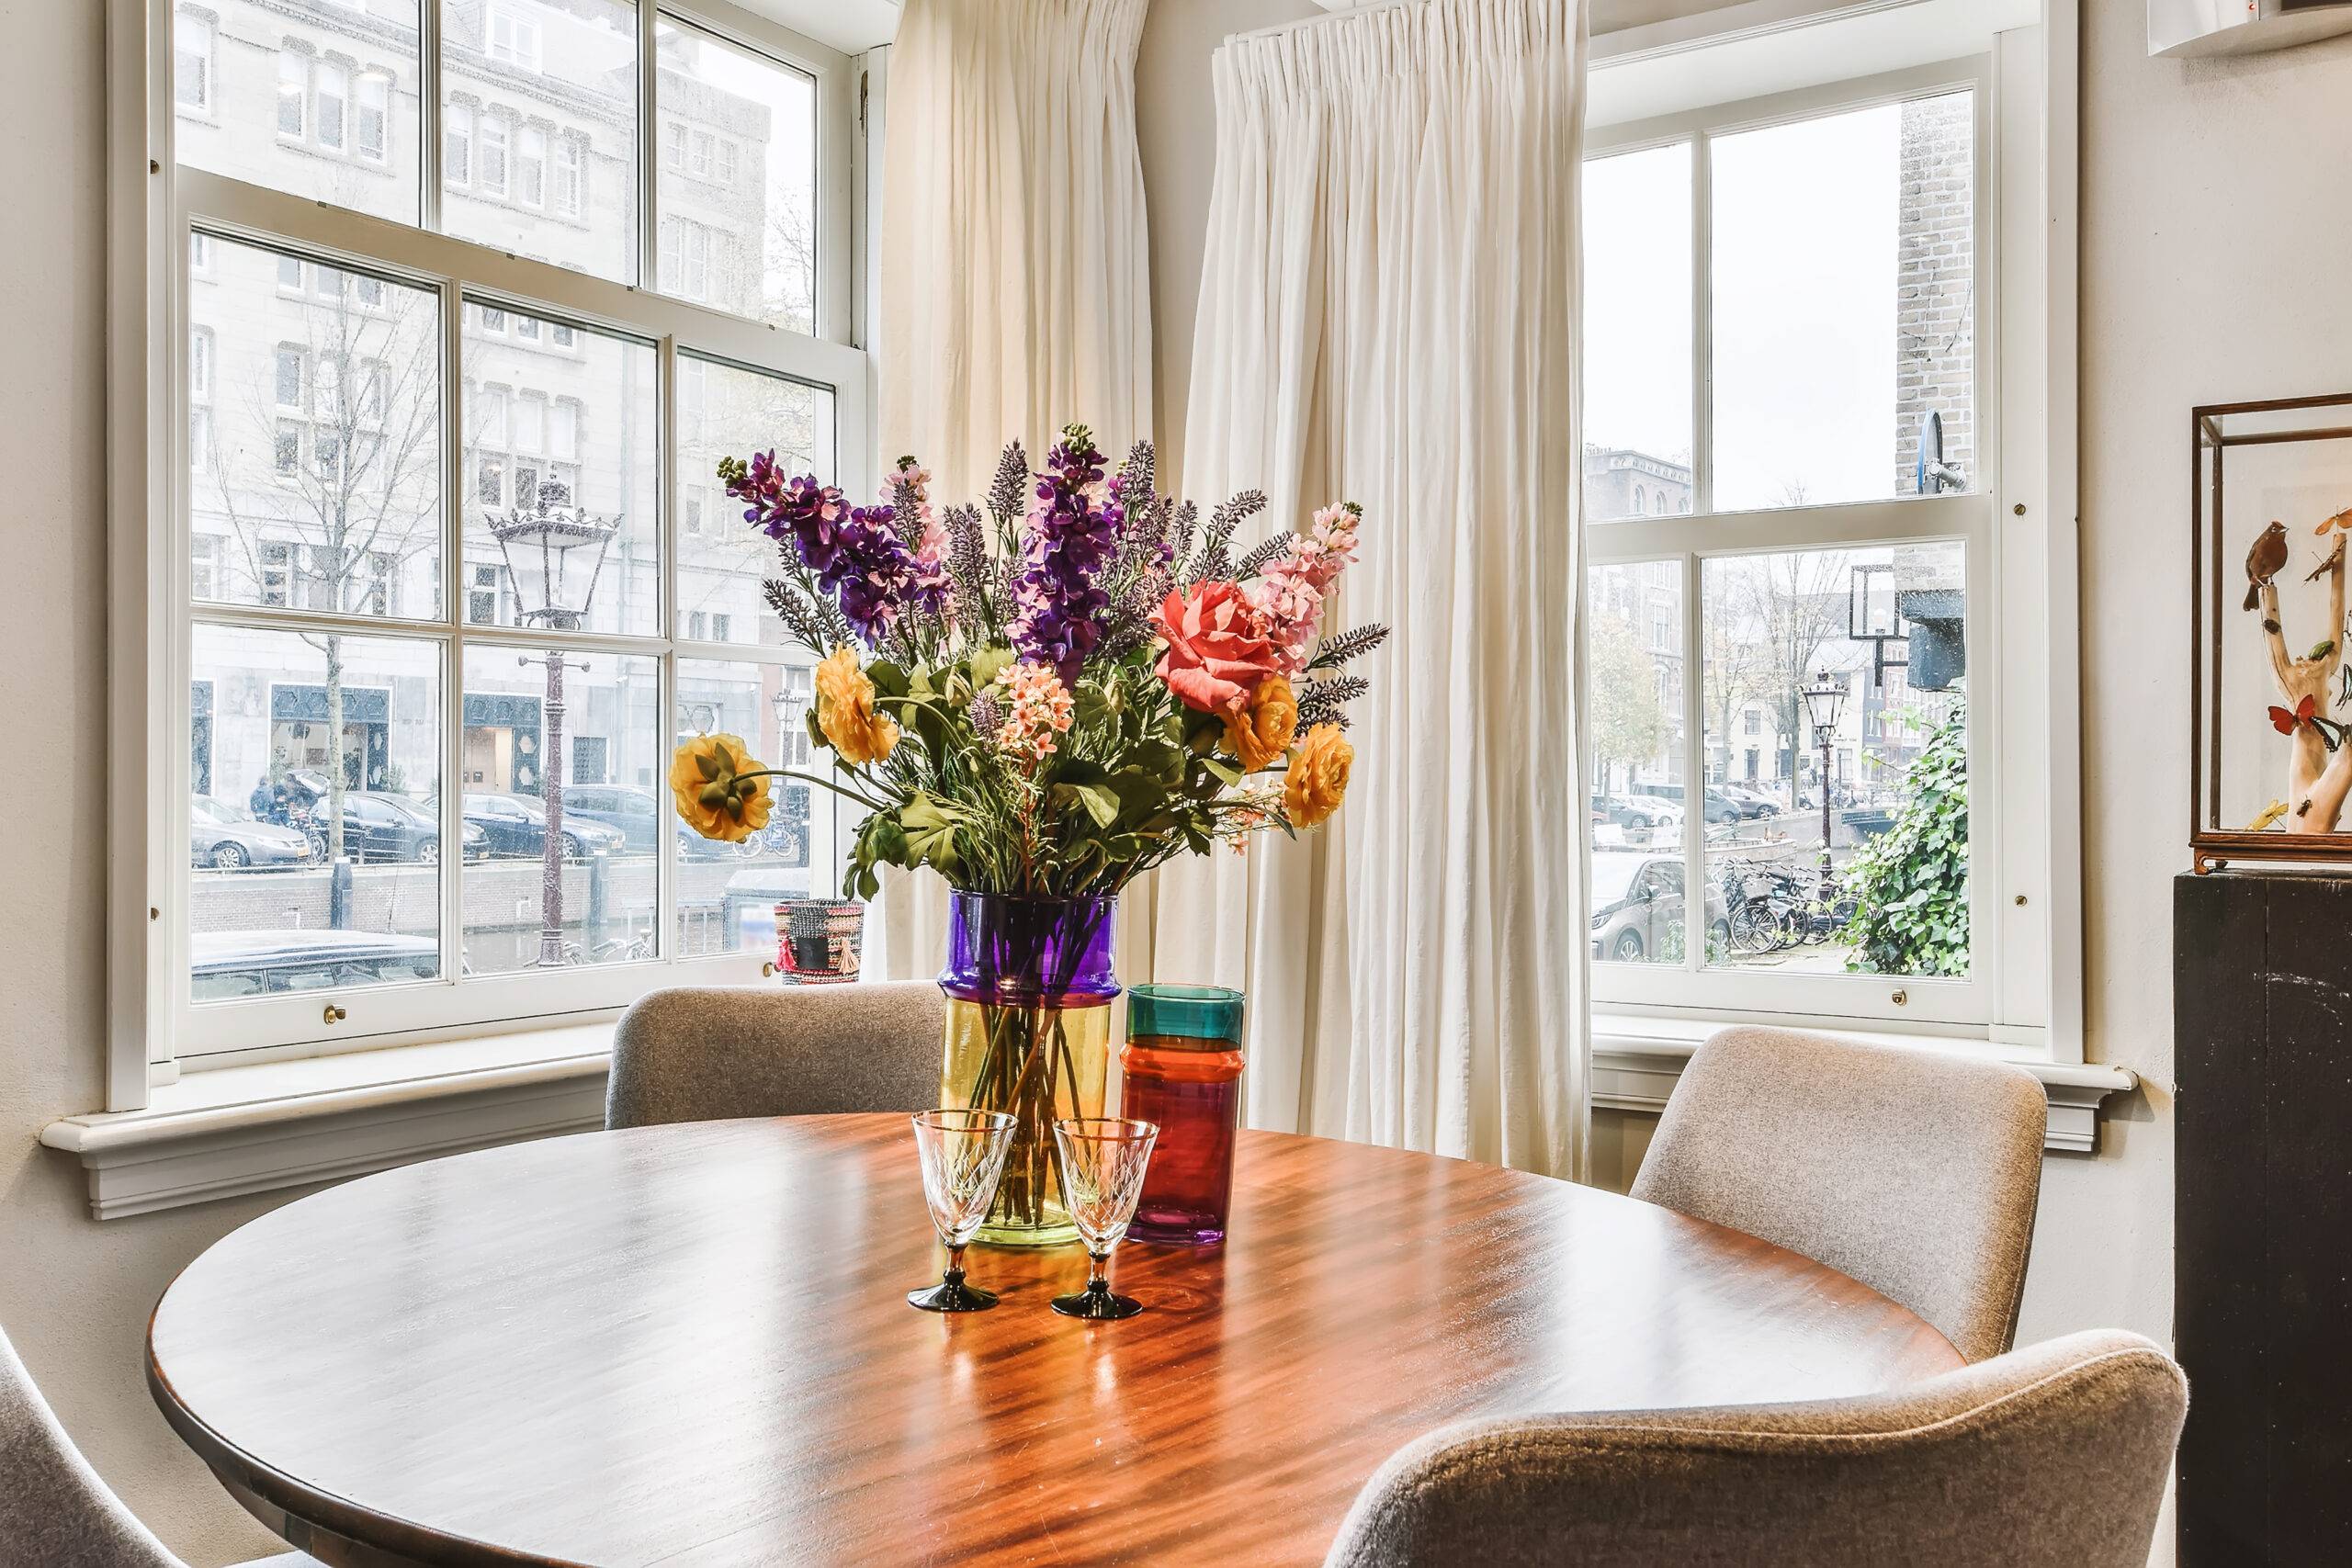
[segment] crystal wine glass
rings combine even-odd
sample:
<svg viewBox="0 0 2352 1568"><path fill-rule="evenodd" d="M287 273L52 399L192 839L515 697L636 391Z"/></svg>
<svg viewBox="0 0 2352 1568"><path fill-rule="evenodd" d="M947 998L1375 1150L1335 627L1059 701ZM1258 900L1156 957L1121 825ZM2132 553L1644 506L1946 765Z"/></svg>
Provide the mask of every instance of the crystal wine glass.
<svg viewBox="0 0 2352 1568"><path fill-rule="evenodd" d="M1106 1279L1110 1254L1125 1235L1135 1213L1159 1128L1149 1122L1114 1118L1068 1118L1056 1121L1054 1127L1064 1200L1090 1258L1090 1280L1084 1292L1054 1298L1050 1304L1057 1314L1092 1320L1123 1319L1144 1310L1140 1302L1111 1293Z"/></svg>
<svg viewBox="0 0 2352 1568"><path fill-rule="evenodd" d="M1012 1143L1016 1119L1007 1112L956 1109L935 1109L912 1115L927 1205L938 1235L948 1249L948 1262L941 1284L908 1292L909 1303L925 1311L946 1313L985 1310L998 1303L996 1293L967 1286L962 1263L964 1250L981 1225L991 1204Z"/></svg>

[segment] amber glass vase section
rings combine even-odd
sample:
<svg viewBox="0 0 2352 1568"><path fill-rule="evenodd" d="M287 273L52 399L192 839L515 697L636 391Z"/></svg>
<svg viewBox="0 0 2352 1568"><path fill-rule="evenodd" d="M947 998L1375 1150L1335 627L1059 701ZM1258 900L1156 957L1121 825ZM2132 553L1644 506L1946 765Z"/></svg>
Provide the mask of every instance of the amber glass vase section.
<svg viewBox="0 0 2352 1568"><path fill-rule="evenodd" d="M975 1239L984 1244L1022 1247L1059 1245L1078 1239L1063 1197L1052 1129L1058 1118L1099 1117L1103 1111L1110 1050L1111 1003L1117 993L1110 961L1111 899L1040 899L957 892L952 904L948 962L940 980L946 1005L941 1105L1007 1112L1016 1120L1012 1146L987 1220Z"/></svg>

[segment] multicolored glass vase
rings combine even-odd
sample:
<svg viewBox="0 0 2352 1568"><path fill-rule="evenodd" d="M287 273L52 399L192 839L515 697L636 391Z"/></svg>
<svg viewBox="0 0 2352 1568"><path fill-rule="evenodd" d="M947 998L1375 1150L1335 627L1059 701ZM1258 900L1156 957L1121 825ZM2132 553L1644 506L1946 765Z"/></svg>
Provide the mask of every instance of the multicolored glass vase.
<svg viewBox="0 0 2352 1568"><path fill-rule="evenodd" d="M1171 985L1138 985L1128 993L1128 1040L1121 1051L1121 1115L1159 1124L1159 1134L1128 1235L1140 1242L1211 1246L1225 1239L1230 1209L1235 1146L1240 1113L1243 994L1222 987Z"/></svg>
<svg viewBox="0 0 2352 1568"><path fill-rule="evenodd" d="M1058 1245L1077 1238L1061 1191L1052 1128L1057 1119L1102 1115L1109 1065L1110 1006L1119 991L1112 969L1114 897L1058 899L956 891L951 900L947 965L939 978L947 1004L940 1105L1008 1112L1016 1119L1012 1145L990 1211L976 1239L984 1244L1022 1247Z"/></svg>

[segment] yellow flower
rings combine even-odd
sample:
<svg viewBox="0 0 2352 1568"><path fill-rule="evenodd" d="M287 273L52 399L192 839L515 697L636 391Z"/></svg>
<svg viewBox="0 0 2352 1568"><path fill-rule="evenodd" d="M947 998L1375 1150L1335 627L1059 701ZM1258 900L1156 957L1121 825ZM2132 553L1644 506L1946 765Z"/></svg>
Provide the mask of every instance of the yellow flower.
<svg viewBox="0 0 2352 1568"><path fill-rule="evenodd" d="M1314 726L1289 761L1283 805L1287 818L1295 828L1313 828L1327 819L1339 808L1346 793L1354 753L1337 725L1326 723Z"/></svg>
<svg viewBox="0 0 2352 1568"><path fill-rule="evenodd" d="M1295 737L1298 713L1293 688L1285 677L1274 673L1261 682L1246 713L1227 716L1225 721L1226 741L1247 773L1260 771L1283 755Z"/></svg>
<svg viewBox="0 0 2352 1568"><path fill-rule="evenodd" d="M763 771L741 738L730 734L705 734L689 739L674 751L669 781L680 817L704 838L736 843L766 828L773 805L768 778L741 776Z"/></svg>
<svg viewBox="0 0 2352 1568"><path fill-rule="evenodd" d="M842 759L854 766L879 761L888 757L898 743L900 729L894 720L875 714L876 689L851 649L841 646L817 667L815 678L819 728Z"/></svg>

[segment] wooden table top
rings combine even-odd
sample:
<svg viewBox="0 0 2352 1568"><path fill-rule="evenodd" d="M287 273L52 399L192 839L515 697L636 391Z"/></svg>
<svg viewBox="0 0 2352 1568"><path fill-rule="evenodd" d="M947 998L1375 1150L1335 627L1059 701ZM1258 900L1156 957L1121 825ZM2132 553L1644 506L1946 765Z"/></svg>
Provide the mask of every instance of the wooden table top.
<svg viewBox="0 0 2352 1568"><path fill-rule="evenodd" d="M1083 1284L1082 1254L972 1249L971 1279L1003 1296L993 1312L941 1317L904 1304L939 1269L904 1117L853 1116L688 1124L543 1140L394 1169L302 1199L242 1227L198 1258L165 1292L150 1327L149 1382L165 1415L241 1501L295 1544L337 1564L1182 1563L1318 1563L1359 1486L1396 1447L1439 1425L1474 1416L1832 1397L1900 1385L1962 1364L1934 1328L1844 1275L1748 1236L1590 1188L1451 1159L1272 1133L1242 1134L1231 1239L1220 1249L1122 1247L1113 1282L1149 1308L1130 1321L1086 1325L1049 1314L1046 1298Z"/></svg>

